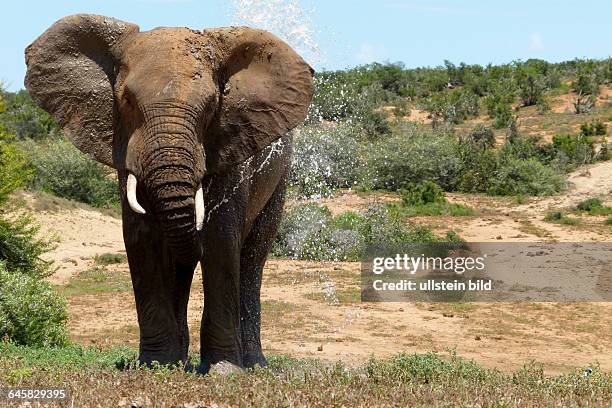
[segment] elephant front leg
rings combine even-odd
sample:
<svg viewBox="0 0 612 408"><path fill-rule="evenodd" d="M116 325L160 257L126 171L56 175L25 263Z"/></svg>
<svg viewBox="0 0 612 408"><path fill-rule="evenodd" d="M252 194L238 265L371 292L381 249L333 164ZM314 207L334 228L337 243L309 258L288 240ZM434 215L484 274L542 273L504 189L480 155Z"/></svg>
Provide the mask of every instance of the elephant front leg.
<svg viewBox="0 0 612 408"><path fill-rule="evenodd" d="M189 338L187 323L187 307L189 292L195 266L187 266L177 265L171 256L161 234L144 221L135 220L124 216L124 236L134 291L140 332L139 362L150 366L156 361L163 365L187 362Z"/></svg>
<svg viewBox="0 0 612 408"><path fill-rule="evenodd" d="M202 265L202 269L204 289L204 305L201 330L201 351L202 361L200 371L206 373L214 366L219 363L229 363L234 366L243 367L240 328L240 283L239 279L240 259L239 239L236 235L237 228L233 228L234 220L214 220L205 226L205 235L211 239L206 240Z"/></svg>

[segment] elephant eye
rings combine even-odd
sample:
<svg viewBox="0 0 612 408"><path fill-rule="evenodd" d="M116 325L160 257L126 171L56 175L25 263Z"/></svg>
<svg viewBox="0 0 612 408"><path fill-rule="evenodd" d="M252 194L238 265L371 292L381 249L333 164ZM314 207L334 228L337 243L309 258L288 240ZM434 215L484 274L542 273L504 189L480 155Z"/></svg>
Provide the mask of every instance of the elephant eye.
<svg viewBox="0 0 612 408"><path fill-rule="evenodd" d="M132 108L135 106L133 99L133 96L126 87L124 89L121 96L121 100L122 104L124 104Z"/></svg>

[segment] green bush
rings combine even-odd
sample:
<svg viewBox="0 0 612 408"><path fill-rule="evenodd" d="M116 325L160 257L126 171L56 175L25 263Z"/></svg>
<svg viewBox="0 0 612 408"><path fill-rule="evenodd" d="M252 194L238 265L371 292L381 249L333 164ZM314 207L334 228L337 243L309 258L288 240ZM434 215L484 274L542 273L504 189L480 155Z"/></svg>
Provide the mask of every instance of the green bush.
<svg viewBox="0 0 612 408"><path fill-rule="evenodd" d="M458 89L444 92L435 93L430 96L423 102L422 107L432 115L434 121L442 121L451 124L458 124L469 118L477 116L479 112L479 100L477 95L470 91Z"/></svg>
<svg viewBox="0 0 612 408"><path fill-rule="evenodd" d="M421 225L412 223L408 223L386 206L380 205L375 205L370 207L361 213L365 220L361 231L367 245L374 245L382 243L424 243L439 242L438 238L428 227Z"/></svg>
<svg viewBox="0 0 612 408"><path fill-rule="evenodd" d="M66 140L58 139L43 145L30 142L24 144L30 153L31 165L34 171L34 176L31 181L30 187L44 191L65 198L89 204L95 207L110 207L119 205L119 192L117 182L111 175L109 169L87 157Z"/></svg>
<svg viewBox="0 0 612 408"><path fill-rule="evenodd" d="M0 261L4 261L4 266L10 273L19 271L35 278L42 278L48 276L51 272L49 263L41 260L40 256L52 248L50 241L38 237L39 227L33 224L31 217L23 214L10 216L0 215ZM28 170L25 153L14 144L10 136L0 131L0 207L5 205L9 194L26 183L31 176L31 172Z"/></svg>
<svg viewBox="0 0 612 408"><path fill-rule="evenodd" d="M604 205L602 201L598 198L589 198L579 203L576 208L577 210L582 212L586 212L590 215L612 215L612 208Z"/></svg>
<svg viewBox="0 0 612 408"><path fill-rule="evenodd" d="M359 123L369 135L385 134L390 131L390 127L383 115L376 111L377 107L395 102L398 97L385 88L385 83L373 82L366 79L369 74L367 68L360 70L350 71L322 72L315 77L315 93L311 104L306 122L310 124L319 123L323 121L337 121L348 118L355 124Z"/></svg>
<svg viewBox="0 0 612 408"><path fill-rule="evenodd" d="M12 136L3 132L1 123L0 126L0 206L4 203L10 193L26 184L31 179L32 173L28 168L28 162L26 158L26 154L15 144Z"/></svg>
<svg viewBox="0 0 612 408"><path fill-rule="evenodd" d="M370 172L367 181L368 187L396 191L424 181L433 181L446 191L453 190L456 186L458 175L461 169L461 162L457 154L459 143L456 137L449 133L436 130L424 130L411 123L407 123L399 127L392 135L373 144L367 153L366 158Z"/></svg>
<svg viewBox="0 0 612 408"><path fill-rule="evenodd" d="M586 95L599 95L599 84L597 76L595 73L587 69L581 69L578 74L575 80L573 81L571 86L573 91L577 94Z"/></svg>
<svg viewBox="0 0 612 408"><path fill-rule="evenodd" d="M0 123L3 123L6 131L14 135L21 140L28 138L39 140L46 138L50 136L54 137L60 134L59 127L53 118L33 101L26 90L21 90L15 93L3 91L0 83L0 97L4 102L4 109L0 109Z"/></svg>
<svg viewBox="0 0 612 408"><path fill-rule="evenodd" d="M6 267L4 262L0 260L0 338L8 340L16 344L38 346L58 346L65 345L68 340L66 326L67 317L65 300L54 292L50 285L36 277L17 271L9 271Z"/></svg>
<svg viewBox="0 0 612 408"><path fill-rule="evenodd" d="M0 339L5 339L18 344L39 346L62 345L67 342L67 333L65 324L67 318L65 301L52 290L49 284L41 280L52 272L49 263L42 260L41 255L52 247L50 242L38 237L38 228L29 216L14 211L11 217L0 213ZM0 207L6 210L6 202L9 194L26 182L31 175L26 166L25 154L11 142L12 138L8 136L0 128Z"/></svg>
<svg viewBox="0 0 612 408"><path fill-rule="evenodd" d="M581 124L580 129L580 133L585 136L605 136L607 133L607 125L599 120L595 120L590 123L585 123Z"/></svg>
<svg viewBox="0 0 612 408"><path fill-rule="evenodd" d="M502 161L492 178L488 193L496 195L531 195L540 196L551 195L564 189L566 183L562 175L558 173L553 169L543 164L534 158L524 159L513 157L509 157Z"/></svg>
<svg viewBox="0 0 612 408"><path fill-rule="evenodd" d="M569 217L561 212L557 211L553 211L546 214L543 220L550 222L563 224L568 225L576 225L580 223L579 219Z"/></svg>
<svg viewBox="0 0 612 408"><path fill-rule="evenodd" d="M554 135L552 141L552 145L558 152L562 152L568 159L570 162L580 165L587 164L593 162L595 158L595 150L594 143L591 137L581 133L577 135L562 134L564 135Z"/></svg>
<svg viewBox="0 0 612 408"><path fill-rule="evenodd" d="M445 201L444 191L435 183L431 181L427 181L420 183L411 185L406 189L400 191L402 199L404 205L409 206L414 206L432 203L444 203Z"/></svg>
<svg viewBox="0 0 612 408"><path fill-rule="evenodd" d="M542 98L547 87L546 80L544 76L535 68L526 64L517 67L515 75L518 91L518 95L521 101L522 106L529 106L536 105Z"/></svg>
<svg viewBox="0 0 612 408"><path fill-rule="evenodd" d="M456 190L469 193L484 192L488 192L490 185L492 176L497 169L498 163L497 155L495 151L479 144L471 143L463 143L458 147L457 154L461 163L461 168L457 175Z"/></svg>
<svg viewBox="0 0 612 408"><path fill-rule="evenodd" d="M39 279L49 276L53 271L51 267L51 263L40 259L42 255L54 247L50 240L38 237L39 226L35 225L31 217L27 215L23 215L10 218L4 217L0 217L0 260L4 262L4 267L10 272L19 272L35 278Z"/></svg>
<svg viewBox="0 0 612 408"><path fill-rule="evenodd" d="M465 141L469 143L474 143L481 146L488 148L495 146L495 135L492 129L483 124L477 124L469 133Z"/></svg>
<svg viewBox="0 0 612 408"><path fill-rule="evenodd" d="M123 263L127 261L127 257L125 254L117 253L103 253L94 257L94 262L100 265L105 265L118 264Z"/></svg>
<svg viewBox="0 0 612 408"><path fill-rule="evenodd" d="M274 256L311 260L358 261L367 245L385 243L439 242L438 238L426 227L414 224L408 224L385 206L374 206L360 213L346 212L334 217L326 207L311 203L297 205L285 213L272 249Z"/></svg>
<svg viewBox="0 0 612 408"><path fill-rule="evenodd" d="M494 120L493 125L495 128L499 129L508 127L513 119L512 111L512 107L511 105L514 100L514 94L507 90L500 88L493 93L484 98L484 103L489 117Z"/></svg>

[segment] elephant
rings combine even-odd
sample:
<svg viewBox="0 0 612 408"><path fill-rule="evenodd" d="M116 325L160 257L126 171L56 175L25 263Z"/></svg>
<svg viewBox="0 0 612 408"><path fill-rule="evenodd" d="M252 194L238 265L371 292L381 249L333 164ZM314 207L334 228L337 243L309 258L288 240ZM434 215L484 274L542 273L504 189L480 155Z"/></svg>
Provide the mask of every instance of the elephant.
<svg viewBox="0 0 612 408"><path fill-rule="evenodd" d="M63 132L77 148L94 159L117 170L120 191L123 235L134 293L140 334L138 363L187 364L189 341L187 306L195 268L200 261L203 279L204 301L201 328L201 372L227 365L236 369L267 365L260 339L261 316L260 295L262 272L282 215L292 147L292 130L304 121L314 93L313 70L290 46L269 32L247 27L229 27L200 30L162 27L140 32L138 25L103 16L80 14L61 18L26 48L26 87L33 99L56 119Z"/></svg>

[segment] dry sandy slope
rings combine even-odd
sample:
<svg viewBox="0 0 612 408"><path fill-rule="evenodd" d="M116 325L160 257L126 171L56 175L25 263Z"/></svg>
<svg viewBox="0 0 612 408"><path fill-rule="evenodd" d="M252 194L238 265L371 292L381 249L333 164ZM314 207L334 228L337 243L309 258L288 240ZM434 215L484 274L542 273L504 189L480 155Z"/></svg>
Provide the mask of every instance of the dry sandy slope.
<svg viewBox="0 0 612 408"><path fill-rule="evenodd" d="M359 263L346 263L270 260L266 266L263 288L263 345L267 352L286 353L296 356L314 356L333 361L341 360L351 364L363 361L371 355L386 356L402 351L415 352L454 350L487 366L513 369L532 359L543 362L549 372L563 371L571 366L584 365L598 361L606 370L612 370L612 340L609 335L612 325L612 303L584 303L562 304L545 303L445 304L423 303L360 303L359 298ZM575 186L560 196L532 200L520 205L511 199L492 199L486 196L450 194L449 199L485 210L484 215L472 217L439 217L420 220L440 229L454 229L470 241L491 241L502 235L504 241L539 241L551 239L562 241L610 241L610 230L556 225L541 221L548 208L569 207L589 196L600 196L609 201L612 184L612 162L596 164L569 177ZM47 196L33 196L25 194L24 198L45 231L57 233L60 242L51 255L59 268L52 281L64 285L71 277L92 267L95 254L124 252L120 219L92 209ZM138 344L138 331L133 296L129 291L111 293L79 294L70 297L70 328L73 339L84 343L101 345L123 343ZM392 196L361 196L343 191L335 199L323 200L335 213L363 208L374 202L394 200ZM199 347L198 331L203 301L201 275L199 271L192 290L189 314L193 350ZM129 274L126 263L107 268L126 279Z"/></svg>

